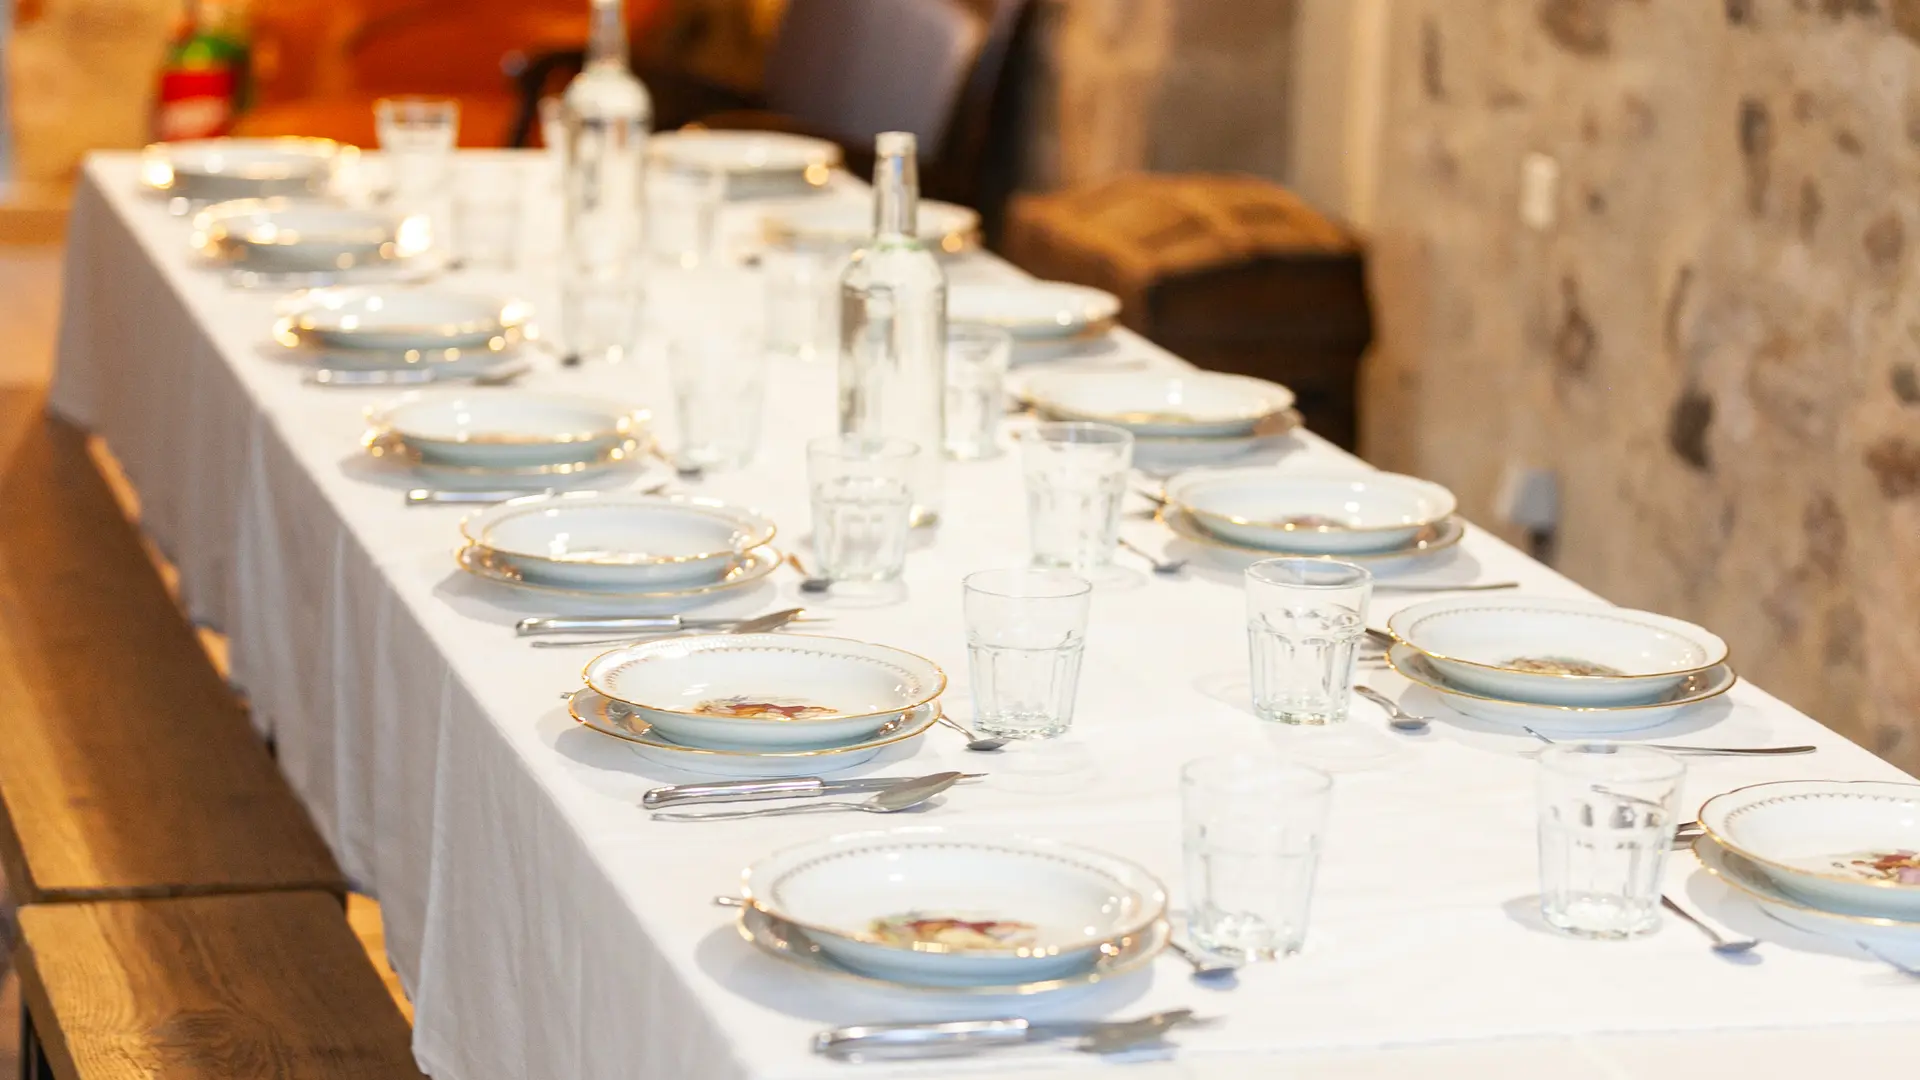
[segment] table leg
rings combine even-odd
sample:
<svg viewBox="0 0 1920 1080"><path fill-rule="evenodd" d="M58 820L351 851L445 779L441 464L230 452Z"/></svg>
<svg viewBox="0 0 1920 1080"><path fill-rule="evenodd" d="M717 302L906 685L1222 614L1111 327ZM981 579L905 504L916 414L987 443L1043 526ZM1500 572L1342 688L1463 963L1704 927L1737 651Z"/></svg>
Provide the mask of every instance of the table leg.
<svg viewBox="0 0 1920 1080"><path fill-rule="evenodd" d="M54 1074L38 1039L26 1004L23 1000L20 1006L19 1074L21 1080L55 1080Z"/></svg>

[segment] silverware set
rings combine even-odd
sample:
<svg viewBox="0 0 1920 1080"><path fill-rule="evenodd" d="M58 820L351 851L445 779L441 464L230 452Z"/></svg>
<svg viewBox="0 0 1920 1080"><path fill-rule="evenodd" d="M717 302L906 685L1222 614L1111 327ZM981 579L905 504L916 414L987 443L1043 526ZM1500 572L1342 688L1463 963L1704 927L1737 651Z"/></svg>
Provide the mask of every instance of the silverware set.
<svg viewBox="0 0 1920 1080"><path fill-rule="evenodd" d="M622 616L553 616L524 618L516 626L517 636L592 634L599 636L584 638L545 638L531 642L533 648L564 648L619 645L652 637L694 633L749 634L771 632L795 622L819 622L825 619L808 617L803 608L789 608L750 618L692 618L676 615Z"/></svg>
<svg viewBox="0 0 1920 1080"><path fill-rule="evenodd" d="M812 799L831 794L873 791L871 797L859 802L833 800L801 802L795 805L759 809L689 813L655 810L653 820L681 822L740 819L842 811L890 814L917 809L964 779L981 775L947 771L914 778L870 780L826 781L811 777L812 786L793 791L772 787L783 782L753 782L728 788L711 784L655 789L643 795L643 808L698 803L777 799ZM724 788L716 795L715 788Z"/></svg>
<svg viewBox="0 0 1920 1080"><path fill-rule="evenodd" d="M838 1028L820 1033L814 1038L813 1051L829 1058L852 1062L957 1057L1040 1043L1071 1041L1073 1050L1100 1055L1121 1053L1160 1043L1169 1032L1179 1027L1203 1025L1211 1021L1183 1008L1123 1021L1064 1021L1042 1022L1011 1018L932 1023L868 1024Z"/></svg>
<svg viewBox="0 0 1920 1080"><path fill-rule="evenodd" d="M525 360L454 373L441 371L428 367L398 369L314 368L307 371L303 379L309 385L329 387L406 387L445 383L478 386L493 386L506 385L529 373L533 366Z"/></svg>

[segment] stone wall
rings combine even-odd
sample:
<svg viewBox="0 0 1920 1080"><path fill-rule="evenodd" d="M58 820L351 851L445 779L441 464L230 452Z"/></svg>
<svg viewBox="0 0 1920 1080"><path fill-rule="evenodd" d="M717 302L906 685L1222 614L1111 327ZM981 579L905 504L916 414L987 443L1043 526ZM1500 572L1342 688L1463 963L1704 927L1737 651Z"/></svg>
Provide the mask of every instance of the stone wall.
<svg viewBox="0 0 1920 1080"><path fill-rule="evenodd" d="M1375 462L1450 484L1475 518L1492 524L1504 469L1551 467L1563 484L1557 565L1613 600L1700 621L1729 639L1738 668L1775 693L1908 769L1920 768L1920 286L1913 255L1920 233L1920 0L1394 0L1375 224L1375 286L1383 340L1368 375L1364 449ZM1520 214L1528 155L1545 200L1532 226Z"/></svg>

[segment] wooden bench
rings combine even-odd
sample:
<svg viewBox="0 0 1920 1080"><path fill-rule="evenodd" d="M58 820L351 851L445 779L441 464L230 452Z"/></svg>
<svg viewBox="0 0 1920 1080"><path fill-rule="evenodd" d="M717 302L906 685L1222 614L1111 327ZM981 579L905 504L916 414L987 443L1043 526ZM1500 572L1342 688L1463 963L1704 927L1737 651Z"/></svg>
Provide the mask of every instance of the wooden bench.
<svg viewBox="0 0 1920 1080"><path fill-rule="evenodd" d="M236 701L180 616L87 451L85 435L61 421L43 417L38 392L0 392L0 861L13 899L19 903L314 889L345 897L346 881Z"/></svg>
<svg viewBox="0 0 1920 1080"><path fill-rule="evenodd" d="M348 928L336 899L321 891L31 905L21 910L16 958L24 1001L39 1033L38 1045L23 1044L23 1076L33 1080L224 1080L241 1077L286 1080L421 1078L411 1054L409 1029Z"/></svg>

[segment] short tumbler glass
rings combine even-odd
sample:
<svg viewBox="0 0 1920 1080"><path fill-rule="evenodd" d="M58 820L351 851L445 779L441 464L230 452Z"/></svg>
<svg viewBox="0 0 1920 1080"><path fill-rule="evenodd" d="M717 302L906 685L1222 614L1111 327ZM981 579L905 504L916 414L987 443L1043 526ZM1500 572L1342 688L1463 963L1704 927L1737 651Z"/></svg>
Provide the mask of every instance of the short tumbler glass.
<svg viewBox="0 0 1920 1080"><path fill-rule="evenodd" d="M527 175L515 161L497 159L461 162L455 170L453 247L470 267L510 270L515 264L521 236L521 210L527 202Z"/></svg>
<svg viewBox="0 0 1920 1080"><path fill-rule="evenodd" d="M846 260L843 255L806 250L774 250L761 253L761 266L765 276L765 316L768 346L774 353L809 361L837 357L838 341L839 273Z"/></svg>
<svg viewBox="0 0 1920 1080"><path fill-rule="evenodd" d="M1255 755L1236 754L1192 760L1182 770L1183 845L1190 939L1203 949L1252 959L1271 959L1299 951L1306 935L1315 876L1331 799L1332 778L1316 769Z"/></svg>
<svg viewBox="0 0 1920 1080"><path fill-rule="evenodd" d="M1658 926L1663 864L1678 823L1678 798L1685 765L1674 756L1645 747L1607 743L1563 743L1546 748L1538 758L1538 835L1542 916L1551 926L1576 935L1595 938L1624 938L1652 931Z"/></svg>
<svg viewBox="0 0 1920 1080"><path fill-rule="evenodd" d="M1047 739L1066 733L1072 722L1090 603L1091 582L1075 574L1060 570L1012 569L975 572L964 579L964 612L968 638L975 727L981 734L1010 739Z"/></svg>
<svg viewBox="0 0 1920 1080"><path fill-rule="evenodd" d="M1306 558L1281 558L1256 562L1244 573L1253 711L1262 719L1291 724L1322 725L1346 721L1357 651L1364 632L1373 578L1365 568L1343 562Z"/></svg>
<svg viewBox="0 0 1920 1080"><path fill-rule="evenodd" d="M400 96L379 98L374 105L378 141L391 166L395 192L404 196L428 195L444 189L448 180L459 131L459 103L456 99Z"/></svg>
<svg viewBox="0 0 1920 1080"><path fill-rule="evenodd" d="M855 435L833 435L810 440L807 450L813 521L813 549L820 573L832 581L877 582L896 580L902 573L909 535L914 469L919 447L911 440Z"/></svg>
<svg viewBox="0 0 1920 1080"><path fill-rule="evenodd" d="M751 461L758 447L767 363L764 342L756 327L753 333L713 333L675 338L668 343L669 368L675 401L679 443L673 461L682 471L740 467Z"/></svg>
<svg viewBox="0 0 1920 1080"><path fill-rule="evenodd" d="M1034 564L1084 571L1097 570L1110 564L1116 546L1134 439L1128 430L1108 425L1078 422L1041 423L1019 435L1026 481L1031 551Z"/></svg>
<svg viewBox="0 0 1920 1080"><path fill-rule="evenodd" d="M1005 414L1005 380L1013 344L1009 333L997 327L955 323L949 327L946 348L945 452L955 460L977 460L994 456L999 452L998 433Z"/></svg>

